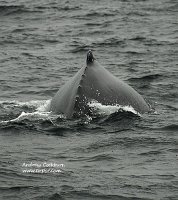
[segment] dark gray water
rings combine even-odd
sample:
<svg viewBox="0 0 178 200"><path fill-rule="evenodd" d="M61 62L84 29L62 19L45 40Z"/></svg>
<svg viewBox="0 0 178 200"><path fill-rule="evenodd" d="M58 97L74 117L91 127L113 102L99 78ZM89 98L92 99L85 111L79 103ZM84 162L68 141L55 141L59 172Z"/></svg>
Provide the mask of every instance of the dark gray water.
<svg viewBox="0 0 178 200"><path fill-rule="evenodd" d="M62 1L52 0L0 0L0 7L0 150L0 200L17 200L22 199L35 200L80 199L131 200L136 199L178 200L178 44L178 0L112 0L108 1L80 0ZM68 120L61 116L58 116L45 112L48 103L57 90L84 65L88 49L92 49L97 60L115 75L133 87L151 103L155 111L139 116L123 110L114 113L114 108L99 107L96 116L92 118ZM51 162L60 166L50 166ZM29 172L23 170L38 170ZM41 170L52 170L47 172Z"/></svg>

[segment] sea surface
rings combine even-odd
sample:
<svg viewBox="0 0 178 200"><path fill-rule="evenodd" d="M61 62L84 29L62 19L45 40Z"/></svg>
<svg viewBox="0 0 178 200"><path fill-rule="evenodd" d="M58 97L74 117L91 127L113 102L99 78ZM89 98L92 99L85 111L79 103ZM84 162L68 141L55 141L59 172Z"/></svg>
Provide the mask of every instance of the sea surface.
<svg viewBox="0 0 178 200"><path fill-rule="evenodd" d="M178 0L50 0L0 0L0 200L124 200L178 200L178 195ZM127 107L113 106L106 106L95 102L91 105L95 110L95 116L68 120L62 115L56 115L47 111L51 99L60 87L76 73L80 68L86 64L86 53L91 48L97 61L117 77L130 85L140 93L151 104L152 112L139 115Z"/></svg>

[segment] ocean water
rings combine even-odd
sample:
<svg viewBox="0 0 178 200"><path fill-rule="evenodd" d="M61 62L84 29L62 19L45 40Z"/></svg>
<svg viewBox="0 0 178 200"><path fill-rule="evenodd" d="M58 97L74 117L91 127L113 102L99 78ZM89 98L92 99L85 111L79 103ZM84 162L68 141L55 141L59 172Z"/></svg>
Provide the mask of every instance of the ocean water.
<svg viewBox="0 0 178 200"><path fill-rule="evenodd" d="M59 0L0 0L0 7L0 161L0 199L5 200L77 200L81 199L92 200L178 200L178 194L178 4L177 0L86 0ZM152 112L141 115L137 114L130 107L106 106L94 102L90 105L95 109L96 114L91 117L67 120L64 115L56 115L46 111L51 99L60 87L76 73L86 62L86 52L91 49L99 63L104 66L116 76L133 87L149 101L152 106Z"/></svg>

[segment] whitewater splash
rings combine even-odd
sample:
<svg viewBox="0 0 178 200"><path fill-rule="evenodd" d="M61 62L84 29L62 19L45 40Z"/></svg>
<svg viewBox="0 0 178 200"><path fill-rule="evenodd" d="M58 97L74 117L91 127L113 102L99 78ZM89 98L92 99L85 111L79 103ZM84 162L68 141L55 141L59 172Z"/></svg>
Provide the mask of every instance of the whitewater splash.
<svg viewBox="0 0 178 200"><path fill-rule="evenodd" d="M57 115L51 112L49 112L49 108L51 101L52 100L34 100L27 102L14 101L16 100L12 101L0 101L0 106L4 108L5 110L7 109L20 108L20 110L22 110L21 114L17 117L13 119L1 121L0 123L2 124L12 122L18 122L27 119L31 121L44 120L48 120L52 122L52 124L54 119L61 118L65 119L67 118L63 115ZM93 101L87 104L92 109L95 114L95 115L102 116L108 116L114 113L119 112L130 112L136 115L141 116L138 112L134 110L134 108L130 106L112 105L101 105L103 104L96 102L98 101ZM28 109L33 110L29 112L23 110L26 108L28 110ZM87 116L90 120L88 121L92 121L92 117Z"/></svg>
<svg viewBox="0 0 178 200"><path fill-rule="evenodd" d="M15 100L11 100L13 101L0 101L0 106L5 107L3 108L18 107L23 107L36 108L42 111L45 111L48 107L50 103L51 100L34 100L27 102L22 102Z"/></svg>
<svg viewBox="0 0 178 200"><path fill-rule="evenodd" d="M91 101L93 102L88 103L89 107L91 108L100 115L110 115L117 112L130 112L136 115L141 116L141 114L136 111L135 110L132 106L122 106L118 104L114 105L103 105L100 103L96 101Z"/></svg>
<svg viewBox="0 0 178 200"><path fill-rule="evenodd" d="M17 122L21 121L25 119L27 119L31 121L35 121L40 119L41 120L45 120L47 119L51 121L51 119L55 117L54 116L51 112L48 111L49 109L50 104L51 100L34 100L27 102L14 101L16 100L12 101L0 101L0 105L5 109L21 108L22 110L25 108L34 110L32 112L28 112L22 111L20 115L17 117L13 119L2 121L0 123L5 124L3 123L13 122ZM54 118L58 117L63 117L62 115L58 115Z"/></svg>

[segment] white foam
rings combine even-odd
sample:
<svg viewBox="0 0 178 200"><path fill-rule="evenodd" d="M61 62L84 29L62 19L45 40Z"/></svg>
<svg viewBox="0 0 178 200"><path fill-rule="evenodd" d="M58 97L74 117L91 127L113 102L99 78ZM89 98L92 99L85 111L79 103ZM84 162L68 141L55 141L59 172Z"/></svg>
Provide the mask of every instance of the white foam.
<svg viewBox="0 0 178 200"><path fill-rule="evenodd" d="M10 101L6 100L7 101L0 101L0 105L1 105L5 107L21 107L25 106L30 107L34 107L38 109L38 108L42 109L43 106L45 110L46 108L47 110L47 108L50 104L51 100L32 100L27 102L23 102L15 100Z"/></svg>
<svg viewBox="0 0 178 200"><path fill-rule="evenodd" d="M50 103L51 105L51 100L45 100L47 101L42 101L39 103L38 104L37 111L42 112L44 112L49 111Z"/></svg>
<svg viewBox="0 0 178 200"><path fill-rule="evenodd" d="M65 116L61 114L62 115L57 115L50 112L49 113L50 102L51 104L51 99L49 100L34 100L27 102L22 102L14 100L15 101L0 101L0 105L4 106L5 108L9 106L12 107L19 107L23 109L24 106L26 106L30 108L34 108L34 112L28 112L22 111L22 112L17 118L5 121L1 121L0 123L17 122L27 119L31 121L42 120L46 120L46 119L52 122L53 123L52 121L58 118L65 118ZM93 112L95 112L100 115L109 115L116 112L121 112L125 111L134 113L135 114L140 116L140 113L136 112L132 106L122 106L117 104L115 105L103 105L100 103L96 101L93 101L87 104L95 111ZM92 118L88 116L87 121L87 123L91 121Z"/></svg>
<svg viewBox="0 0 178 200"><path fill-rule="evenodd" d="M5 121L1 121L1 123L16 122L23 121L21 120L27 119L31 121L35 121L40 119L41 120L45 120L47 119L51 121L52 120L61 117L59 118L64 118L64 116L62 115L53 115L50 111L49 113L49 108L51 101L52 100L34 100L27 102L22 102L14 100L12 101L0 101L0 104L4 106L5 108L9 106L12 107L20 107L26 106L30 108L32 107L34 108L34 112L26 112L22 111L22 112L17 118Z"/></svg>
<svg viewBox="0 0 178 200"><path fill-rule="evenodd" d="M141 116L139 115L141 114L136 111L135 110L132 106L128 105L129 106L122 106L118 104L114 105L104 105L96 101L91 101L93 102L88 103L89 107L93 108L97 113L98 111L98 114L103 115L109 115L116 112L120 111L121 112L125 111L127 112L131 112L135 114Z"/></svg>
<svg viewBox="0 0 178 200"><path fill-rule="evenodd" d="M41 113L37 111L38 112L27 113L29 112L25 113L27 112L23 112L16 118L8 121L11 122L16 122L26 119L31 119L35 120L43 118L44 119L49 117L50 112L42 113Z"/></svg>

